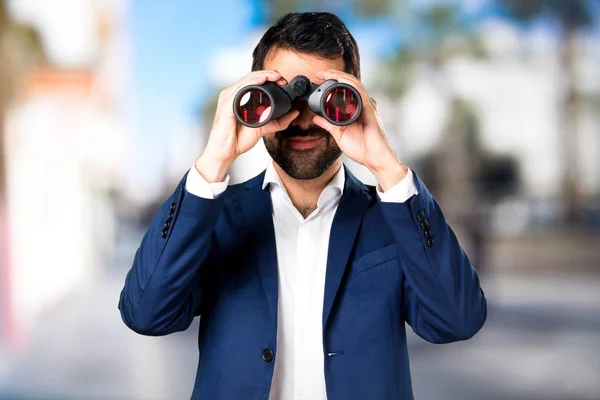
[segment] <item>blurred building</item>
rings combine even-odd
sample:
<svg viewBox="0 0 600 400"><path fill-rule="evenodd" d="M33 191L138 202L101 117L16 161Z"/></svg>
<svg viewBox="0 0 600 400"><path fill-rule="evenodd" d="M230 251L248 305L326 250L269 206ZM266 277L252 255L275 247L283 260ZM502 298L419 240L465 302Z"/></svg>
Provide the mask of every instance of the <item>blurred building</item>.
<svg viewBox="0 0 600 400"><path fill-rule="evenodd" d="M525 34L519 33L514 26L500 20L494 20L480 26L480 36L490 55L484 59L476 59L460 54L448 60L437 77L425 68L418 69L415 80L401 102L398 128L390 130L403 145L401 153L411 159L433 151L442 143L446 123L452 116L450 100L458 97L473 105L478 121L478 139L484 150L492 154L515 157L519 167L520 190L497 209L496 229L507 234L520 234L533 222L561 217L560 201L561 179L564 168L564 147L561 127L563 86L566 78L560 65L560 48L554 33L546 29L539 29ZM581 193L587 199L599 198L600 189L600 119L595 108L584 105L577 110L578 122L576 129L578 182ZM600 96L596 77L600 77L600 40L596 37L582 37L579 41L577 88L592 98ZM442 79L445 85L437 84Z"/></svg>
<svg viewBox="0 0 600 400"><path fill-rule="evenodd" d="M96 279L112 257L115 238L115 198L122 189L125 156L129 143L124 93L127 79L127 33L124 18L128 2L83 2L62 0L55 2L14 2L12 8L15 18L27 21L40 32L49 58L48 64L27 74L21 91L6 114L4 134L7 168L6 200L8 213L8 251L3 260L9 273L0 277L9 294L3 297L4 318L0 327L10 348L26 347L29 334L36 327L43 312L50 309L73 290Z"/></svg>

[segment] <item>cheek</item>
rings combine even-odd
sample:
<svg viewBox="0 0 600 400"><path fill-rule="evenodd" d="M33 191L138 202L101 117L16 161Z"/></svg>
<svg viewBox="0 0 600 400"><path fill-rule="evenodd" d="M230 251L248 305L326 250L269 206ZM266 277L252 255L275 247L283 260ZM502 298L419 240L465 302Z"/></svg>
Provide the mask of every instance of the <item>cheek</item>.
<svg viewBox="0 0 600 400"><path fill-rule="evenodd" d="M264 136L263 139L266 148L267 147L272 147L275 142L275 138L272 136Z"/></svg>
<svg viewBox="0 0 600 400"><path fill-rule="evenodd" d="M265 135L263 138L264 142L267 143L273 143L277 141L276 136L275 138L275 133L270 133L272 134Z"/></svg>
<svg viewBox="0 0 600 400"><path fill-rule="evenodd" d="M273 134L272 135L266 136L263 139L266 147L274 150L279 148L283 145L282 140L277 137Z"/></svg>

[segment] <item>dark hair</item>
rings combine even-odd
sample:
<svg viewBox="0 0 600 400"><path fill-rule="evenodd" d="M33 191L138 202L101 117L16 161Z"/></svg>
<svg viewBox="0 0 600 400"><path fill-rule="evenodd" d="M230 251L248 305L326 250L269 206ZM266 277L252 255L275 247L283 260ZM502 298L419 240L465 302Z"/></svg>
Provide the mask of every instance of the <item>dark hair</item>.
<svg viewBox="0 0 600 400"><path fill-rule="evenodd" d="M253 52L252 71L264 69L265 60L272 50L276 48L290 50L305 54L309 54L331 60L342 57L345 65L345 72L353 75L360 79L360 59L357 43L343 22L333 14L325 12L307 12L305 13L289 13L280 17L276 23L266 31Z"/></svg>

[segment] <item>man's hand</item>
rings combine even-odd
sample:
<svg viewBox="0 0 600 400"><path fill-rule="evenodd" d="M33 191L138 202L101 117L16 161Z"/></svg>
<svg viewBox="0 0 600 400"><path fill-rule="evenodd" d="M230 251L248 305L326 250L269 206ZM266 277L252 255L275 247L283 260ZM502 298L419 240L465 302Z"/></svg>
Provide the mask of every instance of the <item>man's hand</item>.
<svg viewBox="0 0 600 400"><path fill-rule="evenodd" d="M397 157L387 138L375 103L359 80L350 74L335 70L325 70L317 73L317 77L325 80L334 79L340 82L349 84L357 90L362 98L363 106L360 118L349 126L337 126L330 123L322 116L314 116L313 122L329 132L333 137L344 154L354 161L366 166L376 177L384 192L402 180L406 175L408 169Z"/></svg>
<svg viewBox="0 0 600 400"><path fill-rule="evenodd" d="M238 122L233 111L233 100L238 91L249 85L260 85L268 81L275 82L281 86L287 84L286 80L276 71L262 70L250 73L230 87L223 90L219 95L217 107L213 124L205 150L195 161L195 166L199 173L209 182L221 182L225 177L230 166L237 157L253 148L260 138L268 134L285 129L298 115L299 111L293 110L276 120L272 120L265 125L258 128L250 128Z"/></svg>

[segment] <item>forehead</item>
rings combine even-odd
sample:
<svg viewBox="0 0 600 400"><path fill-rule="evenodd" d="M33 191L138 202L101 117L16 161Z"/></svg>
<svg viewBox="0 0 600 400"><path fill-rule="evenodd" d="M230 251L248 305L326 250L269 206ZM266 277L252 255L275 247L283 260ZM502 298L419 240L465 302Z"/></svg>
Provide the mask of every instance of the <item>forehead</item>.
<svg viewBox="0 0 600 400"><path fill-rule="evenodd" d="M341 57L334 60L330 60L318 57L310 54L300 53L285 49L273 49L268 55L264 63L264 69L269 70L277 70L288 82L298 75L304 75L309 78L311 82L319 83L323 80L316 77L316 72L330 69L344 71L344 62Z"/></svg>

